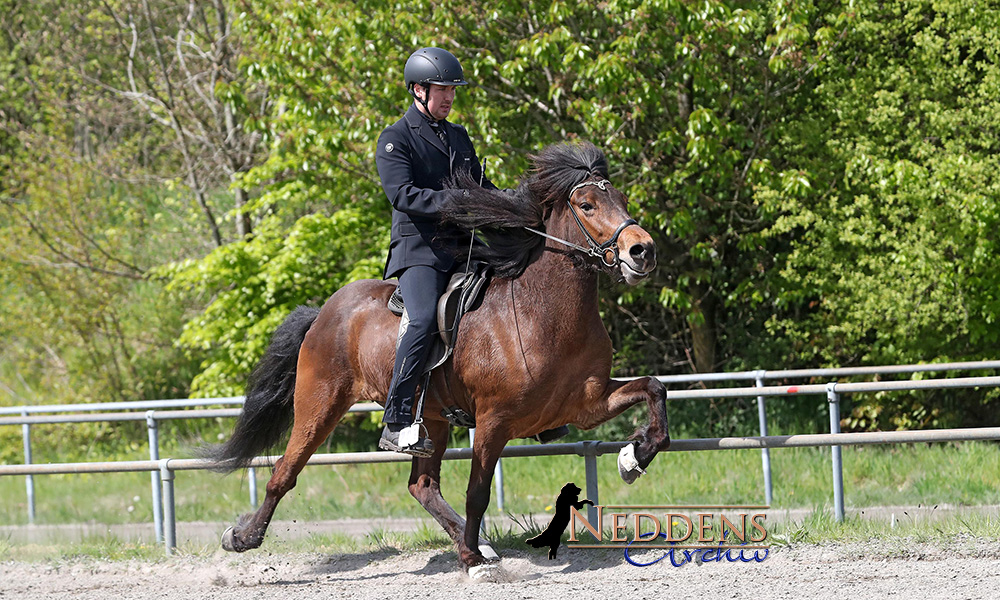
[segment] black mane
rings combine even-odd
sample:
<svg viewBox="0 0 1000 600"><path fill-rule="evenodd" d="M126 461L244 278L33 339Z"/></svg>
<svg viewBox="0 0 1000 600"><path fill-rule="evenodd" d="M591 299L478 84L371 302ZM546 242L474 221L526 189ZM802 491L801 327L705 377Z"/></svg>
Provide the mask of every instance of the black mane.
<svg viewBox="0 0 1000 600"><path fill-rule="evenodd" d="M533 175L527 182L533 196L548 210L556 201L567 199L572 188L585 180L598 177L602 179L608 179L608 166L604 153L591 143L560 144L547 147L540 153L532 157Z"/></svg>
<svg viewBox="0 0 1000 600"><path fill-rule="evenodd" d="M591 143L551 145L532 157L532 175L513 190L501 191L482 188L468 173L461 173L447 183L447 187L464 190L464 194L451 194L441 208L442 224L454 226L456 238L474 229L481 243L474 246L472 256L491 265L499 278L518 278L544 245L545 239L524 229L526 227L544 231L543 223L555 202L567 199L573 187L589 178L608 178L608 165L603 152ZM465 258L468 246L462 249L461 257Z"/></svg>

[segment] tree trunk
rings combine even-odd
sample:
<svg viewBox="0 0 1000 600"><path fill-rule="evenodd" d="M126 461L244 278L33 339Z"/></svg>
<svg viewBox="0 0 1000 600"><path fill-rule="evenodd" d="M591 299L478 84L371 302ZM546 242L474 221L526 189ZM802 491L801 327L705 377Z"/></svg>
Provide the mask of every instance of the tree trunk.
<svg viewBox="0 0 1000 600"><path fill-rule="evenodd" d="M714 372L716 365L716 344L715 309L716 301L712 293L697 285L693 291L694 300L693 311L693 318L689 320L692 339L695 372L706 373Z"/></svg>

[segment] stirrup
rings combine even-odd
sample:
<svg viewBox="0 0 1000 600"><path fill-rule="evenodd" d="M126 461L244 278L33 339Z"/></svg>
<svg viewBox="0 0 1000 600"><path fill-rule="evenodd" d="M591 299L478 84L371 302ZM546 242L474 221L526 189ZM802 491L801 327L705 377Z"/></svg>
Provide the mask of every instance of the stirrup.
<svg viewBox="0 0 1000 600"><path fill-rule="evenodd" d="M395 433L391 432L386 425L377 445L380 449L398 452L421 458L430 458L434 452L433 442L427 437L420 437L421 422L417 422Z"/></svg>

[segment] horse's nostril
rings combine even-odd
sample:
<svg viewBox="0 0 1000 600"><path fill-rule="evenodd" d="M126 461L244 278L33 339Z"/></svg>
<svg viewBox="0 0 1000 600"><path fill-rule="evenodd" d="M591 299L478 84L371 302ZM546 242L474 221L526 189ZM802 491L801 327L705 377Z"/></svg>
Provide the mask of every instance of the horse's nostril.
<svg viewBox="0 0 1000 600"><path fill-rule="evenodd" d="M635 259L640 260L646 256L647 252L646 247L642 244L634 244L629 250L630 255Z"/></svg>

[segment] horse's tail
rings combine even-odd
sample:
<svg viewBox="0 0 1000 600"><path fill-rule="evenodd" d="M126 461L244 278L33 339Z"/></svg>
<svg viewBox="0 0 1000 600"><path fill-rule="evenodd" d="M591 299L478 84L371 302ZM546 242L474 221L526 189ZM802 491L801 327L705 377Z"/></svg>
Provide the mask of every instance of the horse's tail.
<svg viewBox="0 0 1000 600"><path fill-rule="evenodd" d="M274 332L270 345L248 380L245 403L230 440L222 444L201 448L198 452L199 456L219 463L212 470L225 473L247 467L253 458L277 444L287 429L291 426L293 414L293 403L298 355L307 332L319 314L319 308L301 306L296 308Z"/></svg>

